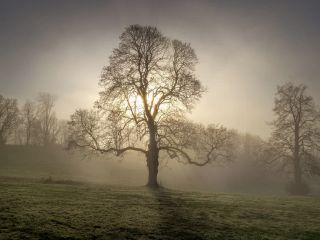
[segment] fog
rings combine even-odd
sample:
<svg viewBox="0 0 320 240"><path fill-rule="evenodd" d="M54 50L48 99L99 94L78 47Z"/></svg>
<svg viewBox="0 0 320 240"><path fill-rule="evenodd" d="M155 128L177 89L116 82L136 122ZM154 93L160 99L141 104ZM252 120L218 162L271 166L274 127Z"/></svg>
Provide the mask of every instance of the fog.
<svg viewBox="0 0 320 240"><path fill-rule="evenodd" d="M145 186L148 175L145 158L142 154L126 154L125 156L118 158L109 155L86 153L75 151L68 151L59 147L50 147L45 148L33 146L28 147L24 146L9 146L5 148L1 147L0 160L1 169L0 176L19 177L24 177L34 179L46 179L51 178L55 181L82 183L89 183L120 186ZM244 159L235 159L231 163L218 166L217 164L208 165L204 167L199 167L180 163L162 158L160 162L158 181L160 185L166 188L189 191L219 192L266 194L285 194L284 187L288 180L288 175L275 171L266 170L263 166L257 166L252 159L249 162ZM319 190L317 186L312 183L312 187L315 193Z"/></svg>
<svg viewBox="0 0 320 240"><path fill-rule="evenodd" d="M269 139L272 129L269 123L273 120L274 95L278 86L287 82L307 85L309 94L319 103L319 94L320 89L319 50L320 33L319 26L319 4L316 0L305 4L299 1L232 1L55 1L1 1L0 16L0 95L19 99L20 108L26 99L32 99L40 92L48 92L57 97L54 110L59 119L70 120L70 115L78 108L91 108L98 97L99 88L98 84L103 66L109 63L108 58L119 41L119 36L128 25L135 24L156 26L164 35L190 43L197 55L199 63L196 67L196 74L207 90L195 107L188 115L193 121L205 124L222 124L228 128L258 136L265 140ZM236 157L228 165L199 167L183 164L163 158L160 162L159 179L160 184L171 188L210 191L268 191L279 192L283 185L283 176L250 162L256 157L251 155L251 159ZM84 157L80 154L64 157L65 161L70 161L72 171L67 175L55 177L115 184L134 185L142 185L146 183L147 171L144 156L128 154L120 160L114 156L96 155ZM53 174L46 172L48 176Z"/></svg>

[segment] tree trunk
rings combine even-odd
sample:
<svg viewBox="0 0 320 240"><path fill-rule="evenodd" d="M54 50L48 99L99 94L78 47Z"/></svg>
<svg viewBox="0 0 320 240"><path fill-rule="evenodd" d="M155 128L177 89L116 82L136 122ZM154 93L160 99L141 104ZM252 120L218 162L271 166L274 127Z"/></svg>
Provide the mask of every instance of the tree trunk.
<svg viewBox="0 0 320 240"><path fill-rule="evenodd" d="M147 186L151 188L158 188L159 186L157 181L158 169L159 161L158 163L159 151L157 148L155 149L150 146L149 150L147 154L147 158L148 176L148 181Z"/></svg>
<svg viewBox="0 0 320 240"><path fill-rule="evenodd" d="M150 140L148 148L147 157L148 177L148 181L147 186L151 188L155 189L159 187L157 180L159 161L159 149L157 145L156 136L156 127L153 123L149 125L149 132Z"/></svg>

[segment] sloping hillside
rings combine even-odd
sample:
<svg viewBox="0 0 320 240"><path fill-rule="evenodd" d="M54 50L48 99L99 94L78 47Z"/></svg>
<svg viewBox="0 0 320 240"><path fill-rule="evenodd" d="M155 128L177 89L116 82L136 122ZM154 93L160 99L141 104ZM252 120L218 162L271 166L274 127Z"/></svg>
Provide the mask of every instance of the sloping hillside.
<svg viewBox="0 0 320 240"><path fill-rule="evenodd" d="M80 155L82 154L67 151L59 146L42 147L36 146L30 146L8 145L0 148L0 176L13 177L36 178L47 178L51 177L55 179L95 182L100 182L112 184L143 185L145 181L146 174L144 162L138 161L127 161L123 164L119 159L111 158L103 155Z"/></svg>

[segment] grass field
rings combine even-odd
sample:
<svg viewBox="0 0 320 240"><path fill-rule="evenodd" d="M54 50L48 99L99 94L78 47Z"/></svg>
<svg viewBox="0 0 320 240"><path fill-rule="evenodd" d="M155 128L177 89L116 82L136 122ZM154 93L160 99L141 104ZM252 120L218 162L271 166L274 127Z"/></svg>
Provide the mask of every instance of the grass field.
<svg viewBox="0 0 320 240"><path fill-rule="evenodd" d="M320 239L320 199L313 197L281 197L183 192L168 190L152 191L142 187L129 187L100 185L96 184L58 183L52 182L48 183L38 180L0 177L0 239L173 239L245 239Z"/></svg>

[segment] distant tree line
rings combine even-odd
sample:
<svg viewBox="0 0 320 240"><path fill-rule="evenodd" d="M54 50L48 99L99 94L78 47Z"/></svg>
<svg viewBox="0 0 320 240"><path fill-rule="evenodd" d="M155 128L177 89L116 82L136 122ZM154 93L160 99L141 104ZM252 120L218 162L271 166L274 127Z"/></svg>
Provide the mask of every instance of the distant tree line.
<svg viewBox="0 0 320 240"><path fill-rule="evenodd" d="M0 145L9 144L33 145L46 146L54 144L64 144L67 139L67 121L57 119L55 112L55 105L56 97L48 93L39 93L37 97L33 100L26 100L24 104L19 108L17 99L3 97L5 96L0 95Z"/></svg>

